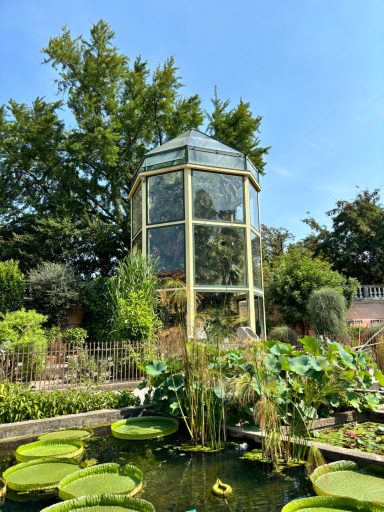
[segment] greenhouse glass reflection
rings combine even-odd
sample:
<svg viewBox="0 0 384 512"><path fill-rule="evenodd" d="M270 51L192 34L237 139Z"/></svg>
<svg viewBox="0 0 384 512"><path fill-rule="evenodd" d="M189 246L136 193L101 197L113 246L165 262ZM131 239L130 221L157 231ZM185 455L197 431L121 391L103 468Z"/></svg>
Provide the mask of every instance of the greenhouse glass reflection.
<svg viewBox="0 0 384 512"><path fill-rule="evenodd" d="M134 178L130 194L132 215L131 224L132 251L141 251L154 260L166 293L161 294L170 310L166 317L180 323L183 315L188 338L202 338L219 333L227 339L236 340L236 331L239 326L249 326L261 337L265 336L263 287L259 211L259 173L246 155L196 130L190 130L150 151L145 156ZM172 299L177 296L182 296L181 304L185 315L176 314Z"/></svg>

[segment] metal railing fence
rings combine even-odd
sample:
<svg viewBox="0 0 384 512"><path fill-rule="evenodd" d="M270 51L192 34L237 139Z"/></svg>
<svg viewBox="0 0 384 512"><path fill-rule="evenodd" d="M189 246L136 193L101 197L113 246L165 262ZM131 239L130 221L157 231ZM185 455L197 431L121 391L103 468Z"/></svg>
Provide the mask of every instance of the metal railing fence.
<svg viewBox="0 0 384 512"><path fill-rule="evenodd" d="M53 343L48 346L25 345L0 347L0 382L19 383L26 383L29 387L40 390L59 389L82 385L126 382L139 380L145 375L138 365L147 357L149 349L148 344L144 343L132 342L105 341L88 343L83 346L69 346L61 342Z"/></svg>

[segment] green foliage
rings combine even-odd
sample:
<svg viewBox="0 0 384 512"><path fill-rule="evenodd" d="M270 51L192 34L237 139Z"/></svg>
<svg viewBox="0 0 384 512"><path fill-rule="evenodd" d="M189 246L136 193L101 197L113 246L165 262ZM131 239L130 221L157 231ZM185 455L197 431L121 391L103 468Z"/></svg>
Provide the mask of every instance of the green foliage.
<svg viewBox="0 0 384 512"><path fill-rule="evenodd" d="M139 400L129 391L116 392L91 389L86 391L74 390L44 392L40 391L31 390L20 384L9 384L5 383L0 385L0 423L8 423L33 419L38 419L103 409L112 409L139 404Z"/></svg>
<svg viewBox="0 0 384 512"><path fill-rule="evenodd" d="M213 111L208 116L209 123L208 128L208 132L218 140L237 150L246 154L252 161L261 174L264 174L264 169L265 165L264 158L270 148L264 148L260 147L260 141L256 134L260 131L261 116L254 117L250 110L250 104L241 100L237 106L229 110L230 101L219 99L216 87L212 101Z"/></svg>
<svg viewBox="0 0 384 512"><path fill-rule="evenodd" d="M310 323L319 335L324 335L341 340L346 337L347 333L346 306L346 302L344 296L338 291L334 289L325 287L318 290L314 290L311 294L307 305Z"/></svg>
<svg viewBox="0 0 384 512"><path fill-rule="evenodd" d="M111 275L116 264L128 252L130 244L129 199L129 183L144 153L189 129L198 127L205 121L200 98L197 94L185 97L181 94L182 84L174 59L170 58L153 70L141 57L130 59L115 47L115 34L105 21L101 20L92 26L88 37L76 36L66 27L56 36L52 37L44 50L45 60L56 72L56 83L62 100L50 103L39 97L30 106L12 100L0 110L0 222L2 226L0 238L0 259L18 258L23 264L22 270L26 271L45 261L71 264L82 276ZM249 104L241 101L236 108L228 111L226 103L216 103L209 130L225 143L247 153L261 171L264 165L263 158L268 149L259 147L259 141L255 134L260 128L261 118L251 114ZM71 125L66 126L61 117L62 107L70 113Z"/></svg>
<svg viewBox="0 0 384 512"><path fill-rule="evenodd" d="M356 280L352 279L347 279L341 274L332 270L330 264L324 261L311 257L308 252L298 247L292 247L287 253L280 256L274 262L270 285L270 292L274 303L280 307L283 319L290 324L298 321L308 322L309 318L307 307L310 295L313 291L323 287L331 288L343 293L346 299L348 305L350 305L358 284Z"/></svg>
<svg viewBox="0 0 384 512"><path fill-rule="evenodd" d="M111 494L107 494L90 496L85 496L77 499L55 504L43 509L41 512L86 512L89 510L93 512L104 511L104 512L109 508L112 510L118 510L120 511L125 509L129 512L155 512L154 506L149 502L142 499L138 499L126 496L120 496L116 494Z"/></svg>
<svg viewBox="0 0 384 512"><path fill-rule="evenodd" d="M82 283L71 268L59 263L45 262L30 271L27 278L28 294L29 304L38 311L48 316L49 322L52 324L63 323L69 311L80 303L80 295L82 288Z"/></svg>
<svg viewBox="0 0 384 512"><path fill-rule="evenodd" d="M157 285L157 279L155 275L155 269L151 261L140 253L128 255L120 264L115 275L110 282L111 304L113 313L112 320L112 332L116 334L120 340L131 341L143 341L151 339L157 326L156 315L157 295L156 291Z"/></svg>
<svg viewBox="0 0 384 512"><path fill-rule="evenodd" d="M83 323L87 330L89 339L93 341L105 340L109 335L112 312L110 303L111 301L109 289L109 279L101 276L99 276L86 283L84 289L82 304L85 309L85 317Z"/></svg>
<svg viewBox="0 0 384 512"><path fill-rule="evenodd" d="M25 280L24 276L19 269L19 262L12 260L8 260L0 263L0 313L4 313L8 311L14 311L19 309L23 306L25 284Z"/></svg>
<svg viewBox="0 0 384 512"><path fill-rule="evenodd" d="M295 330L286 325L281 325L271 329L268 334L268 338L282 342L286 342L288 343L295 344L298 338Z"/></svg>
<svg viewBox="0 0 384 512"><path fill-rule="evenodd" d="M312 228L313 232L305 241L306 245L317 255L330 261L334 269L350 277L356 278L363 284L375 283L384 281L384 261L382 255L382 249L384 245L384 209L380 201L379 189L371 191L367 190L360 191L352 201L341 200L336 202L336 207L332 210L328 211L327 215L332 218L332 228L328 229L318 224L313 218L309 218L304 221Z"/></svg>
<svg viewBox="0 0 384 512"><path fill-rule="evenodd" d="M75 328L70 328L63 331L63 339L65 343L69 346L73 348L82 348L86 341L88 334L86 329L78 327L73 327Z"/></svg>
<svg viewBox="0 0 384 512"><path fill-rule="evenodd" d="M47 319L47 317L33 310L27 311L23 308L17 311L6 313L0 321L0 343L3 343L8 340L10 341L9 349L13 350L25 346L30 346L44 348L46 345L46 339L42 325Z"/></svg>

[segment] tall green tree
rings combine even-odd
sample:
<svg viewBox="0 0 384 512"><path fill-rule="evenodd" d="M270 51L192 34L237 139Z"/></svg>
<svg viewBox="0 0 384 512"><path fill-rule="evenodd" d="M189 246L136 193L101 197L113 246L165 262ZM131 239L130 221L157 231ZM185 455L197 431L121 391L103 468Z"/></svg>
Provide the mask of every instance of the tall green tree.
<svg viewBox="0 0 384 512"><path fill-rule="evenodd" d="M253 115L250 109L250 103L245 102L241 99L236 107L230 108L230 100L221 100L218 96L216 87L212 101L213 108L212 112L207 114L209 122L208 127L208 132L218 140L246 154L252 161L262 175L265 171L265 161L264 159L270 148L260 146L260 140L257 134L259 134L262 117Z"/></svg>
<svg viewBox="0 0 384 512"><path fill-rule="evenodd" d="M384 260L383 256L384 238L384 208L380 201L380 194L378 189L372 191L366 190L360 191L352 201L339 200L335 208L327 212L332 221L332 225L330 229L320 225L314 218L308 218L303 221L312 228L313 232L305 241L305 245L311 249L315 254L329 261L334 269L348 276L357 278L363 284L384 283Z"/></svg>
<svg viewBox="0 0 384 512"><path fill-rule="evenodd" d="M74 265L83 275L108 275L129 250L130 231L128 194L133 175L146 151L191 128L198 128L205 120L199 95L184 97L181 93L182 85L175 62L172 57L152 71L146 61L138 57L132 61L114 46L115 34L107 23L101 20L92 26L89 38L75 37L65 26L58 36L52 37L44 51L45 63L51 65L57 73L56 85L63 100L50 103L39 97L30 106L11 101L0 109L0 259L19 258L23 272L46 260ZM242 102L234 109L227 111L228 104L216 98L209 129L216 137L248 154L260 171L264 168L263 156L268 150L259 146L259 140L256 136L262 119L251 115L249 104ZM62 119L63 108L71 121L67 125Z"/></svg>
<svg viewBox="0 0 384 512"><path fill-rule="evenodd" d="M330 263L315 258L306 250L298 246L294 246L274 261L269 283L269 294L274 303L280 308L282 318L287 324L294 325L300 323L304 330L309 320L307 305L312 292L324 287L331 288L343 293L348 305L350 305L358 284L357 280L353 278L348 278L333 270Z"/></svg>

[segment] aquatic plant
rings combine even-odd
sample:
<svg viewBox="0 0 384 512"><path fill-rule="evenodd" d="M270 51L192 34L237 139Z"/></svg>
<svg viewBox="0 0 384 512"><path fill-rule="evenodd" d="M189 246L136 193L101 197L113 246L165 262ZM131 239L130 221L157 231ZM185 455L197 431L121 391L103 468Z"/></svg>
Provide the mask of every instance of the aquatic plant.
<svg viewBox="0 0 384 512"><path fill-rule="evenodd" d="M310 476L313 487L316 493L321 496L338 496L362 501L378 503L384 506L384 470L378 466L370 465L360 471L356 463L349 461L338 461L318 467Z"/></svg>
<svg viewBox="0 0 384 512"><path fill-rule="evenodd" d="M82 442L78 440L67 440L56 440L38 441L19 446L16 450L16 459L20 462L27 462L31 460L48 458L63 459L76 459L80 457L84 451L84 447Z"/></svg>
<svg viewBox="0 0 384 512"><path fill-rule="evenodd" d="M66 476L79 470L79 466L74 463L59 461L55 459L44 459L42 460L35 460L28 462L18 464L9 468L3 473L3 477L9 488L15 491L22 492L45 490L55 488L59 482Z"/></svg>
<svg viewBox="0 0 384 512"><path fill-rule="evenodd" d="M39 440L43 441L48 440L84 440L90 438L93 434L93 429L72 428L70 429L60 430L46 433L39 436Z"/></svg>
<svg viewBox="0 0 384 512"><path fill-rule="evenodd" d="M128 464L122 467L116 463L106 463L77 471L61 480L58 485L59 495L64 500L107 493L118 494L129 496L133 496L141 490L143 483L143 475L140 469L135 466Z"/></svg>
<svg viewBox="0 0 384 512"><path fill-rule="evenodd" d="M327 497L323 496L317 496L315 497L302 498L292 501L284 506L281 512L325 512L329 510L333 512L384 512L384 506L372 503L362 502L348 498Z"/></svg>
<svg viewBox="0 0 384 512"><path fill-rule="evenodd" d="M155 416L142 416L135 418L130 418L114 422L111 426L112 435L117 438L131 440L143 440L163 437L174 434L178 430L179 424L178 420L174 418Z"/></svg>
<svg viewBox="0 0 384 512"><path fill-rule="evenodd" d="M66 501L62 503L58 503L45 508L40 512L88 512L106 512L110 509L110 512L120 512L125 509L129 512L155 512L154 506L146 500L112 494L108 493L108 494L90 496L86 496L76 499Z"/></svg>

